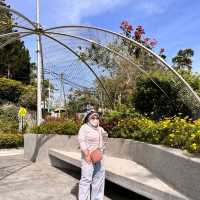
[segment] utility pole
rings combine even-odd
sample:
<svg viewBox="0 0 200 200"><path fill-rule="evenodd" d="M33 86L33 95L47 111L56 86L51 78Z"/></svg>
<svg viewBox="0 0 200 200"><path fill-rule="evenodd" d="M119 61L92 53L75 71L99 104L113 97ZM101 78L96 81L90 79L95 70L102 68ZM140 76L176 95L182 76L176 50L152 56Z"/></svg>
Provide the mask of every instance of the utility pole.
<svg viewBox="0 0 200 200"><path fill-rule="evenodd" d="M51 68L49 65L49 80L48 93L48 114L50 112L50 108L51 94Z"/></svg>
<svg viewBox="0 0 200 200"><path fill-rule="evenodd" d="M41 35L39 29L40 31L40 13L39 0L36 0L36 14L37 36L36 41L37 39L37 52L36 50L37 56L37 125L40 125L42 120L42 116L41 103L41 65L42 67L41 60L41 50L40 41Z"/></svg>
<svg viewBox="0 0 200 200"><path fill-rule="evenodd" d="M59 108L60 106L59 111L59 117L61 117L60 111L61 109L61 107L65 106L66 102L65 99L64 84L64 75L62 72L60 75L60 104Z"/></svg>
<svg viewBox="0 0 200 200"><path fill-rule="evenodd" d="M67 116L66 108L67 109L66 97L64 85L64 75L63 73L62 82L63 95L64 99L64 111L65 109L64 113L65 111L65 116Z"/></svg>
<svg viewBox="0 0 200 200"><path fill-rule="evenodd" d="M64 73L61 73L61 85L63 94L64 106L66 106L66 99L64 87Z"/></svg>

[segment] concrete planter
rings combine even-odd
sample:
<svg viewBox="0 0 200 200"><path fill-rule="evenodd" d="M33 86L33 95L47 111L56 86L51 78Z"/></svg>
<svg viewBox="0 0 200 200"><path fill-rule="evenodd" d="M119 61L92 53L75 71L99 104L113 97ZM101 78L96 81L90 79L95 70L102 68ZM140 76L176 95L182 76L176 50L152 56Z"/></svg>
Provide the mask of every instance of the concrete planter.
<svg viewBox="0 0 200 200"><path fill-rule="evenodd" d="M142 142L127 139L115 138L109 138L107 146L106 154L110 156L123 158L124 159L132 160L142 165L150 170L159 177L167 183L182 193L194 199L200 199L200 158L195 157L181 150L164 147L160 145L154 145ZM45 162L46 164L50 164L50 160L48 154L48 148L54 148L69 151L80 151L79 146L77 140L77 136L57 135L50 135L24 134L24 146L25 158L32 161L36 161Z"/></svg>

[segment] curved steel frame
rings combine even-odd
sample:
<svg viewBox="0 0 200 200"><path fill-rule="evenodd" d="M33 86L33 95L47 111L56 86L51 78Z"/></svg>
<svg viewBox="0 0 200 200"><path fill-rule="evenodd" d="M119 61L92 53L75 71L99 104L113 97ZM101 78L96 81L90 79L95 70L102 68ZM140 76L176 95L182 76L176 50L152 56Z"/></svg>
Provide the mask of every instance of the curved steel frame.
<svg viewBox="0 0 200 200"><path fill-rule="evenodd" d="M72 49L65 44L64 44L55 38L44 33L42 34L44 35L49 38L50 38L55 41L58 42L58 43L66 48L81 60L89 69L94 75L97 79L106 93L107 97L108 96L110 103L110 105L112 105L112 101L108 92L104 86L102 82L99 78L97 74L95 72L86 61L83 60L80 56L81 55L79 55Z"/></svg>
<svg viewBox="0 0 200 200"><path fill-rule="evenodd" d="M1 45L0 44L0 49L9 44L21 38L29 36L34 34L34 32L27 32L25 35L19 36L11 39L7 41Z"/></svg>
<svg viewBox="0 0 200 200"><path fill-rule="evenodd" d="M32 33L30 34L38 34L40 38L39 40L40 46L40 47L42 46L41 41L41 35L45 35L45 32L41 29L38 28L37 24L35 24L30 20L26 17L17 11L3 6L0 6L0 8L2 8L12 12L21 17L26 21L30 23L34 29L31 29L23 26L15 25L12 26L20 28L27 30L28 30ZM60 41L56 41L56 39L54 38L50 38L53 40L57 42L66 48L76 56L87 66L97 79L100 83L103 89L108 97L110 103L112 106L112 102L110 96L108 92L101 81L97 75L87 62L83 61L77 53L75 52L70 48L65 45L63 45ZM7 42L6 42L4 46L20 38L23 38L21 37L16 37L18 38L13 38ZM8 33L3 35L2 36L2 37L6 37L10 35L12 35L12 33ZM42 66L43 64L43 57L42 59ZM46 35L46 37L50 37L48 36ZM19 31L18 33L20 33ZM14 36L14 33L13 34Z"/></svg>
<svg viewBox="0 0 200 200"><path fill-rule="evenodd" d="M146 47L140 43L130 38L128 38L116 32L111 31L106 29L101 29L103 28L89 26L79 25L71 25L67 26L60 26L49 28L44 30L45 32L47 31L51 31L56 29L69 28L78 28L89 29L98 30L104 32L110 33L130 41L134 43L135 45L140 47L148 52L155 57L162 63L178 77L181 81L181 82L185 84L191 93L195 96L199 103L200 103L200 98L187 82L183 79L183 77L179 74L169 65L159 56L151 50Z"/></svg>
<svg viewBox="0 0 200 200"><path fill-rule="evenodd" d="M34 22L33 22L25 16L19 12L13 9L3 6L0 5L0 8L10 11L21 17L31 24L35 30L36 26Z"/></svg>
<svg viewBox="0 0 200 200"><path fill-rule="evenodd" d="M175 74L175 76L179 78L179 79L186 87L199 103L200 103L200 98L187 82L183 79L183 77L179 74L171 67L159 56L155 53L146 47L134 40L130 38L128 38L118 33L109 30L96 27L79 25L61 26L53 27L46 29L42 29L38 24L33 22L30 20L25 16L17 11L10 8L8 8L4 6L0 6L0 8L5 9L13 13L22 18L31 25L33 29L24 26L14 25L12 26L15 27L20 28L25 30L27 31L16 32L4 34L0 35L0 39L1 38L17 35L19 36L10 39L1 45L0 44L0 48L2 48L8 44L20 38L21 38L34 34L39 35L40 39L40 46L42 46L41 41L41 35L43 35L53 40L61 45L67 49L80 59L90 70L95 76L100 83L111 103L112 103L110 96L108 92L101 81L98 76L86 61L83 60L75 51L65 44L54 37L53 37L48 34L61 35L66 36L82 40L101 46L101 47L106 49L110 52L124 59L130 63L146 75L161 89L164 94L168 97L168 96L162 88L151 78L147 72L140 68L140 66L131 61L129 58L107 47L96 41L91 40L83 37L77 36L71 34L67 34L53 31L56 30L66 28L75 28L84 29L95 30L114 35L127 40L133 43L137 46L143 49L147 52L151 54L154 58L158 59L164 66L162 67L166 67ZM24 34L25 35L20 35L20 34Z"/></svg>
<svg viewBox="0 0 200 200"><path fill-rule="evenodd" d="M89 90L91 89L84 86L78 84L72 81L65 78L62 79L66 82L67 85L72 86L72 85L79 89L81 88L84 89ZM59 76L61 75L55 72L50 72L53 74L57 76ZM46 70L43 71L48 74L50 71L46 69ZM61 79L59 77L56 79Z"/></svg>
<svg viewBox="0 0 200 200"><path fill-rule="evenodd" d="M84 38L83 37L75 36L71 34L70 35L62 33L52 32L44 32L49 34L60 35L70 37L82 40L88 42L92 44L95 44L101 47L118 56L130 63L130 64L134 66L140 71L145 74L148 78L150 78L153 83L168 97L166 98L170 98L168 96L162 88L150 77L148 73L141 68L140 67L140 66L136 64L126 57L111 49L99 43L98 43L95 41Z"/></svg>

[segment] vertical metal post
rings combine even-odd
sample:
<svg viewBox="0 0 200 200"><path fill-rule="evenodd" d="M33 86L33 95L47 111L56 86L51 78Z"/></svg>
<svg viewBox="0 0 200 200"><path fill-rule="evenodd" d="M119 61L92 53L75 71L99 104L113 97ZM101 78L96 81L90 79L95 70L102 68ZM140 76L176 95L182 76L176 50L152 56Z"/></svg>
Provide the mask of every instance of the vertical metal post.
<svg viewBox="0 0 200 200"><path fill-rule="evenodd" d="M51 82L51 67L49 64L49 81L48 94L48 114L50 112L50 108L51 104L50 105L51 93L51 84L50 86Z"/></svg>
<svg viewBox="0 0 200 200"><path fill-rule="evenodd" d="M42 120L42 116L41 103L41 55L40 38L40 33L38 33L37 36L37 125L41 125L40 124ZM40 15L39 0L36 0L36 15L37 29L41 28L40 27Z"/></svg>
<svg viewBox="0 0 200 200"><path fill-rule="evenodd" d="M62 73L61 76L61 83L63 98L63 102L64 100L63 105L65 109L66 106L66 99L64 85L64 73Z"/></svg>
<svg viewBox="0 0 200 200"><path fill-rule="evenodd" d="M59 117L61 117L61 108L63 108L62 100L63 101L64 100L65 102L64 88L63 80L64 76L64 75L62 72L60 75L60 100L59 113ZM65 103L64 104L65 106Z"/></svg>

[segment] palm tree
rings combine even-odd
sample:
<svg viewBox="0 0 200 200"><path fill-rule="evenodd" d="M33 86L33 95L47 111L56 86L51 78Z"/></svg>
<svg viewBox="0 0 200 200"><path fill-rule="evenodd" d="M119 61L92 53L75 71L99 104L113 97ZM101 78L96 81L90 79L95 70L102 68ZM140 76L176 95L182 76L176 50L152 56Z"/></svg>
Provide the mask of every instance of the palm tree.
<svg viewBox="0 0 200 200"><path fill-rule="evenodd" d="M192 67L192 61L191 57L194 55L194 51L192 49L188 48L187 49L179 50L177 54L173 59L172 57L172 61L174 65L175 70L176 69L186 69L191 71Z"/></svg>

